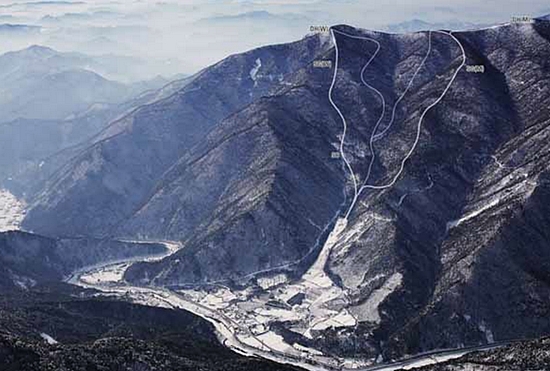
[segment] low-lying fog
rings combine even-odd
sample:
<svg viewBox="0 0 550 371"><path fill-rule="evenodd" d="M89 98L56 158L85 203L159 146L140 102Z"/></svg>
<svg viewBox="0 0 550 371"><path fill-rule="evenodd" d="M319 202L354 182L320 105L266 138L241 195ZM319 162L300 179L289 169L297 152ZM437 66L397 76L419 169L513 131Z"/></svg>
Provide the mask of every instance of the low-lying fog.
<svg viewBox="0 0 550 371"><path fill-rule="evenodd" d="M391 3L360 0L232 0L228 1L200 0L179 1L173 0L158 1L132 0L108 1L24 1L0 0L0 53L21 49L36 44L50 47L58 51L82 53L95 56L104 55L102 62L113 70L107 77L128 83L151 78L157 75L168 77L178 74L189 74L228 55L262 45L299 39L308 32L311 25L346 23L359 27L399 32L428 28L465 28L508 21L512 16L539 15L550 12L548 0L532 0L527 4L513 0L486 1L476 0L456 0L445 6L436 0L398 0Z"/></svg>

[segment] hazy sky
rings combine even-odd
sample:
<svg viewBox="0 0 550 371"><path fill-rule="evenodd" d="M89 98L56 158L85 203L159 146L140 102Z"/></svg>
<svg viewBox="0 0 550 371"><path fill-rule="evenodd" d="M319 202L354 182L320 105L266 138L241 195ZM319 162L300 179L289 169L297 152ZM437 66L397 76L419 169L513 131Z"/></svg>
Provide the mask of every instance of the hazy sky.
<svg viewBox="0 0 550 371"><path fill-rule="evenodd" d="M326 25L344 23L368 29L392 30L392 25L414 20L436 23L436 27L450 25L454 28L506 22L513 16L526 15L534 16L550 13L550 2L545 0L457 0L446 3L436 0L396 0L392 1L368 0L194 0L135 1L131 0L109 1L24 1L0 0L0 53L23 48L33 44L45 45L63 51L75 51L91 54L109 54L139 57L152 61L151 74L191 73L228 55L262 45L296 40L308 33L310 25ZM26 25L30 27L8 27L4 24Z"/></svg>

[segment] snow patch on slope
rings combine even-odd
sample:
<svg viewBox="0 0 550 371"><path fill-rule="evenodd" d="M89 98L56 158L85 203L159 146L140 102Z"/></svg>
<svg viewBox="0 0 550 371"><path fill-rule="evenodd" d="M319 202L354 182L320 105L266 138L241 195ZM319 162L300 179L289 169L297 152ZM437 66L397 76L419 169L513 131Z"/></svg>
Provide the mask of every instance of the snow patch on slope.
<svg viewBox="0 0 550 371"><path fill-rule="evenodd" d="M447 231L457 227L465 222L475 218L489 210L494 208L499 205L504 205L511 200L518 197L524 200L529 198L538 185L538 182L534 182L530 180L529 175L532 171L531 167L526 166L521 168L515 168L507 175L501 178L500 180L484 190L481 200L476 203L471 209L466 211L459 219L449 221L447 224ZM496 156L492 156L500 171L507 168L504 164L500 162Z"/></svg>
<svg viewBox="0 0 550 371"><path fill-rule="evenodd" d="M48 344L53 345L58 344L58 341L57 341L52 337L49 335L45 333L40 333L40 335Z"/></svg>
<svg viewBox="0 0 550 371"><path fill-rule="evenodd" d="M250 77L254 82L254 86L257 86L257 78L258 72L262 65L260 57L255 60L255 64L254 66L250 71L249 73Z"/></svg>
<svg viewBox="0 0 550 371"><path fill-rule="evenodd" d="M468 220L472 219L481 214L485 211L495 206L500 202L500 198L495 198L495 199L475 210L474 210L460 218L456 220L450 221L447 224L447 230L449 230L458 226L464 222Z"/></svg>
<svg viewBox="0 0 550 371"><path fill-rule="evenodd" d="M23 290L28 290L28 289L33 287L36 285L36 281L28 277L21 276L14 274L12 274L12 280L14 284L18 287Z"/></svg>
<svg viewBox="0 0 550 371"><path fill-rule="evenodd" d="M3 232L13 230L19 230L22 222L25 216L25 204L21 201L16 198L11 192L5 189L0 189L0 232Z"/></svg>
<svg viewBox="0 0 550 371"><path fill-rule="evenodd" d="M483 332L485 335L487 343L491 344L494 343L494 336L492 332L483 320L479 326L478 325L479 330Z"/></svg>
<svg viewBox="0 0 550 371"><path fill-rule="evenodd" d="M386 280L382 286L372 292L367 301L351 309L353 313L357 316L360 321L367 321L379 324L381 320L379 309L380 304L393 292L402 284L403 274L396 272Z"/></svg>

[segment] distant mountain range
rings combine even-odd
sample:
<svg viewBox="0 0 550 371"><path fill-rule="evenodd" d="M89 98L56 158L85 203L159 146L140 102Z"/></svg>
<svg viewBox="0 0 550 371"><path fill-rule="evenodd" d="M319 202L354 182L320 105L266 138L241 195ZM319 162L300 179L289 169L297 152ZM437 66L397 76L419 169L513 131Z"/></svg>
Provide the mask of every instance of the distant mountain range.
<svg viewBox="0 0 550 371"><path fill-rule="evenodd" d="M82 54L63 53L41 46L33 46L23 50L0 55L0 127L2 131L0 138L0 185L8 188L16 193L25 193L47 178L71 152L59 152L81 143L96 134L112 120L135 107L148 102L167 81L162 76L152 80L125 84L106 79L94 71L87 69L106 70L105 65L123 63L125 60L89 57Z"/></svg>
<svg viewBox="0 0 550 371"><path fill-rule="evenodd" d="M466 22L454 21L435 23L428 22L418 19L414 19L412 20L403 22L389 25L383 28L383 30L392 33L406 33L429 30L440 30L442 29L458 31L463 30L473 30L481 28L487 26L483 24L470 23Z"/></svg>
<svg viewBox="0 0 550 371"><path fill-rule="evenodd" d="M198 23L219 23L221 24L226 23L248 21L271 21L269 22L278 21L282 21L286 22L297 21L303 22L303 21L307 20L307 17L300 15L291 13L287 14L276 14L266 11L252 11L234 15L220 16L216 16L199 20Z"/></svg>
<svg viewBox="0 0 550 371"><path fill-rule="evenodd" d="M64 119L68 116L84 110L94 104L99 103L115 105L125 101L148 87L139 85L135 87L106 79L99 74L104 68L105 61L97 61L93 58L82 54L70 53L61 53L49 48L38 46L32 46L23 50L0 55L0 108L2 112L0 122L6 122L17 118L36 119ZM152 83L151 88L160 86Z"/></svg>
<svg viewBox="0 0 550 371"><path fill-rule="evenodd" d="M23 35L34 34L40 32L41 28L40 26L22 24L2 23L0 26L0 34L5 34L11 36L16 36L19 34L25 34Z"/></svg>

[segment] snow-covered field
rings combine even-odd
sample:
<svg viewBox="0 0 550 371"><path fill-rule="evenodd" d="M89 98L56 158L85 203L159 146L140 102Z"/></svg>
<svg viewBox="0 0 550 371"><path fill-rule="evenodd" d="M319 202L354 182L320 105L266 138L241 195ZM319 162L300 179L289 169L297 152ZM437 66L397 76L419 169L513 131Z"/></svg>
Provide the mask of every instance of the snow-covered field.
<svg viewBox="0 0 550 371"><path fill-rule="evenodd" d="M131 263L118 263L103 268L99 268L95 270L91 270L80 276L80 280L90 285L98 284L107 285L105 284L116 283L122 281L123 277L125 271Z"/></svg>
<svg viewBox="0 0 550 371"><path fill-rule="evenodd" d="M347 220L341 217L335 224L316 261L299 280L290 283L284 274L278 273L258 279L258 287L262 290L254 290L249 287L245 290L236 290L221 286L214 287L207 291L193 290L182 290L178 292L185 297L230 319L230 325L238 341L260 350L284 354L293 357L312 360L336 368L342 361L327 357L315 349L287 343L272 327L273 323L290 322L290 330L312 339L322 330L332 327L342 327L355 326L357 322L355 318L346 308L346 293L333 282L324 270L330 252L339 239L347 224ZM368 366L370 361L356 362L357 366Z"/></svg>
<svg viewBox="0 0 550 371"><path fill-rule="evenodd" d="M25 215L25 204L19 200L11 193L5 189L0 189L0 232L12 230L16 230L20 229L20 225Z"/></svg>
<svg viewBox="0 0 550 371"><path fill-rule="evenodd" d="M325 356L318 350L295 344L286 343L283 338L271 325L277 322L291 321L294 325L293 330L310 337L313 332L333 326L355 326L356 320L342 305L345 299L343 291L332 282L323 269L329 254L341 231L345 228L346 220L342 219L337 222L335 227L326 242L318 259L300 280L290 283L285 274L277 273L260 279L257 286L239 290L217 285L206 290L200 289L188 289L175 292L162 288L152 288L130 287L123 279L124 272L134 260L107 262L101 265L87 267L76 272L67 278L67 282L86 287L93 287L113 294L122 295L137 302L150 305L183 308L201 316L214 324L222 341L236 351L248 355L258 355L280 361L289 362L314 370L326 369L326 366L337 367L344 361ZM178 249L178 245L169 246L168 242L164 242L170 250L167 255ZM153 256L142 260L158 260L162 256ZM303 364L303 360L308 360L308 365Z"/></svg>
<svg viewBox="0 0 550 371"><path fill-rule="evenodd" d="M377 323L381 322L379 310L378 308L385 298L393 292L396 288L400 286L403 278L402 273L396 272L385 281L382 287L373 291L368 299L362 304L352 308L352 312L355 313L360 321L368 321Z"/></svg>
<svg viewBox="0 0 550 371"><path fill-rule="evenodd" d="M48 344L53 345L57 344L58 343L54 338L49 335L45 333L40 333L40 335Z"/></svg>

